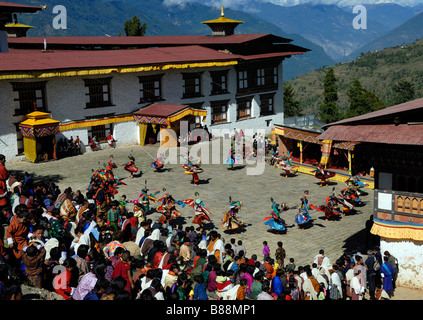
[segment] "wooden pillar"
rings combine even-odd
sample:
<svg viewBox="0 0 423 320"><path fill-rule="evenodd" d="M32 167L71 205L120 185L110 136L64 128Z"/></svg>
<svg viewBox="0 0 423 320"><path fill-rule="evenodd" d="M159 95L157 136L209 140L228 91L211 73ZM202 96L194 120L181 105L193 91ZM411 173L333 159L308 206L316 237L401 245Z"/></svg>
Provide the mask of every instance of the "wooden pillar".
<svg viewBox="0 0 423 320"><path fill-rule="evenodd" d="M348 154L349 170L349 174L352 175L352 151L350 150L348 150Z"/></svg>

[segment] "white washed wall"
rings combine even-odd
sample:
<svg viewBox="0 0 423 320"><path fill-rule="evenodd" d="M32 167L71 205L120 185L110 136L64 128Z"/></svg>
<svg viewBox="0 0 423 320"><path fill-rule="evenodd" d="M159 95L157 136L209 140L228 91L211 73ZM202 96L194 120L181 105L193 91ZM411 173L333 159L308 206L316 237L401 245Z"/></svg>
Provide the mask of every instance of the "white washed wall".
<svg viewBox="0 0 423 320"><path fill-rule="evenodd" d="M279 88L275 96L275 115L259 117L259 94L255 94L252 106L252 119L236 121L236 101L237 79L235 68L231 66L225 67L184 69L128 74L113 74L111 84L112 106L100 108L86 108L85 86L83 79L108 77L110 75L82 77L72 77L52 78L47 81L46 88L47 107L53 118L62 122L84 119L88 116L94 116L113 113L117 115L131 113L148 104L139 104L139 83L138 76L142 76L161 73L165 73L162 82L162 94L165 99L162 103L179 104L186 104L202 102L208 113L205 123L210 129L220 129L225 128L231 131L235 128L242 129L264 129L269 134L274 123L283 124L282 64L279 66ZM24 116L13 117L14 112L12 87L8 81L0 81L0 110L2 110L2 118L0 124L0 152L6 155L9 161L17 159L16 131L13 123L24 121ZM182 72L202 72L202 97L187 99L182 99L183 89ZM118 145L139 143L139 134L138 125L133 121L122 123L115 123L113 135L118 141ZM210 108L210 101L230 99L228 113L228 123L216 125L211 125ZM229 94L215 95L211 96L211 80L209 70L215 71L220 70L229 70L228 77ZM62 132L57 138L63 137L78 136L85 145L88 141L88 128L81 128ZM272 120L270 124L266 125L266 120Z"/></svg>
<svg viewBox="0 0 423 320"><path fill-rule="evenodd" d="M380 249L383 256L384 251L389 251L389 253L398 259L399 267L399 271L397 281L397 285L407 287L419 289L423 289L423 242L404 241L400 241L383 238L381 238Z"/></svg>

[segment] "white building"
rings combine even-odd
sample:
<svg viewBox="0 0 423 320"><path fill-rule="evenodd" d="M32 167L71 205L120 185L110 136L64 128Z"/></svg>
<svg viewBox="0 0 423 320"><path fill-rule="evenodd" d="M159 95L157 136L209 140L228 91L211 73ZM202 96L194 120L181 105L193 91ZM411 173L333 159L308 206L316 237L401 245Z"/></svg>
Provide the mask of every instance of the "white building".
<svg viewBox="0 0 423 320"><path fill-rule="evenodd" d="M90 135L105 143L106 133L111 132L119 144L144 144L155 132L142 127L133 113L152 104L166 104L188 106L195 109L205 110L206 114L193 113L184 118L190 122L190 126L207 125L208 129L264 129L269 133L274 123L283 123L283 96L282 61L291 55L304 53L308 50L289 44L291 40L268 34L233 34L233 30L239 22L228 19L218 19L206 22L212 29L219 25L219 33L211 36L100 37L8 38L9 51L0 54L0 105L2 112L0 136L0 153L4 153L9 161L24 154L32 161L37 161L40 154L49 153L48 158L55 157L55 145L62 138L78 137L87 146ZM29 127L24 131L20 125L32 111L48 112L53 119L61 122L56 132L48 121L43 125L41 120L33 126L39 128L37 132ZM178 122L166 125L178 127Z"/></svg>

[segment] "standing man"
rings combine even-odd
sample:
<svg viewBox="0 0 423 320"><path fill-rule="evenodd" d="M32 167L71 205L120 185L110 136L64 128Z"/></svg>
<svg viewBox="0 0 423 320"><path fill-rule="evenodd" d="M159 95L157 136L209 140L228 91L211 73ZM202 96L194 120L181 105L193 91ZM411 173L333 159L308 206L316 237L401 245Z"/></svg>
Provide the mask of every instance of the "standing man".
<svg viewBox="0 0 423 320"><path fill-rule="evenodd" d="M7 196L7 186L6 182L9 178L10 174L6 168L5 166L6 158L3 154L0 154L0 212L9 205L9 200Z"/></svg>

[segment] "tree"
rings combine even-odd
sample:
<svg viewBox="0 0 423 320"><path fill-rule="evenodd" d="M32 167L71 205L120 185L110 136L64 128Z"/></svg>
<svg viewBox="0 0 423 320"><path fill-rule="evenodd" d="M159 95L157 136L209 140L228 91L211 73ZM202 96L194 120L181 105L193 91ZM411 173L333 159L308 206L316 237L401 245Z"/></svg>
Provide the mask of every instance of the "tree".
<svg viewBox="0 0 423 320"><path fill-rule="evenodd" d="M409 101L413 100L415 97L415 92L414 85L409 82L406 80L400 80L400 81L392 86L392 90L394 95L393 98L393 103L396 104L400 104Z"/></svg>
<svg viewBox="0 0 423 320"><path fill-rule="evenodd" d="M381 109L386 107L385 103L381 100L379 98L375 93L364 88L361 83L358 79L354 79L347 92L349 104L349 108L346 113L346 117L352 117L364 114Z"/></svg>
<svg viewBox="0 0 423 320"><path fill-rule="evenodd" d="M137 16L135 16L131 19L129 19L125 21L124 25L124 29L126 36L144 36L147 28L146 23L142 24Z"/></svg>
<svg viewBox="0 0 423 320"><path fill-rule="evenodd" d="M300 106L300 102L294 98L295 93L295 89L293 88L291 84L284 84L283 90L284 100L284 115L287 117L291 117L300 116L302 111Z"/></svg>
<svg viewBox="0 0 423 320"><path fill-rule="evenodd" d="M325 78L323 83L324 87L324 94L323 92L324 99L323 104L320 105L319 110L319 120L325 123L329 123L337 121L341 119L341 116L337 104L338 99L338 95L337 91L338 87L336 83L337 79L335 76L333 68L329 68L326 73Z"/></svg>

